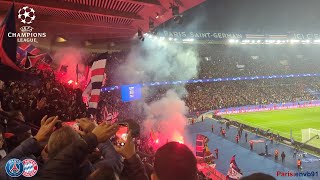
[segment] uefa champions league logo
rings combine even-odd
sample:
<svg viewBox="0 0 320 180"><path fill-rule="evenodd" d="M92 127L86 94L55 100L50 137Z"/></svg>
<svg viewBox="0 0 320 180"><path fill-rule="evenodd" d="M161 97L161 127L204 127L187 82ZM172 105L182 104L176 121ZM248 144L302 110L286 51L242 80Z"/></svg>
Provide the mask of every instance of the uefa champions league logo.
<svg viewBox="0 0 320 180"><path fill-rule="evenodd" d="M27 6L23 6L25 7L20 8L17 13L18 15L18 19L21 23L25 25L26 26L21 26L20 29L21 32L8 32L8 37L11 38L17 38L17 42L22 43L22 42L27 43L38 43L38 38L43 38L47 37L46 32L33 32L34 28L31 26L29 25L32 24L35 20L36 19L35 10L31 7Z"/></svg>
<svg viewBox="0 0 320 180"><path fill-rule="evenodd" d="M20 9L19 8L18 15L18 19L24 24L30 24L34 21L36 17L35 14L35 10L33 8L26 6L25 6Z"/></svg>

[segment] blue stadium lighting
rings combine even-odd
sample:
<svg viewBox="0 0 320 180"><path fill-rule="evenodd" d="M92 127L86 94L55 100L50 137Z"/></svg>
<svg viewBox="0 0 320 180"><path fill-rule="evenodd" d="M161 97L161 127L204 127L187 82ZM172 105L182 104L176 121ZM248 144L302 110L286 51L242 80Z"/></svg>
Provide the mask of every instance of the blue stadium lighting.
<svg viewBox="0 0 320 180"><path fill-rule="evenodd" d="M320 73L313 73L311 74L296 74L280 75L260 76L247 76L237 77L217 78L205 79L189 80L173 81L153 82L146 83L140 84L138 85L145 86L152 86L171 85L187 84L194 83L203 83L216 82L235 81L251 80L264 79L270 79L289 78L308 77L320 77ZM120 86L113 86L109 87L106 87L102 90L104 91L111 90L115 90L120 89Z"/></svg>

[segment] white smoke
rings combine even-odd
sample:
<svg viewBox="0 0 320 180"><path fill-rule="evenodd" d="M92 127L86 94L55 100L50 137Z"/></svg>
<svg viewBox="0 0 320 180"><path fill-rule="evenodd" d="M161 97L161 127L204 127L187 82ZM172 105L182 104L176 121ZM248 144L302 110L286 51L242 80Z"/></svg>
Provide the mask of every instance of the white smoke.
<svg viewBox="0 0 320 180"><path fill-rule="evenodd" d="M117 77L121 79L126 83L163 81L182 80L188 80L197 77L197 69L199 62L197 49L193 46L188 46L168 41L152 38L154 39L147 39L138 46L133 48L127 59L126 63L121 66L118 70ZM144 103L142 107L147 119L143 123L143 133L147 135L151 132L158 133L157 137L160 141L159 145L166 143L166 141L183 141L184 129L187 123L186 115L189 109L181 98L186 94L186 90L183 88L175 88L167 91L160 99L150 103ZM143 96L158 96L154 93L150 93L149 87L144 90Z"/></svg>
<svg viewBox="0 0 320 180"><path fill-rule="evenodd" d="M176 80L187 80L197 76L198 57L196 49L193 47L189 47L162 40L150 39L146 39L140 46L132 48L132 50L128 57L127 62L119 68L118 73L120 79L124 80L124 83L131 83L137 81L142 82L166 81L175 79Z"/></svg>

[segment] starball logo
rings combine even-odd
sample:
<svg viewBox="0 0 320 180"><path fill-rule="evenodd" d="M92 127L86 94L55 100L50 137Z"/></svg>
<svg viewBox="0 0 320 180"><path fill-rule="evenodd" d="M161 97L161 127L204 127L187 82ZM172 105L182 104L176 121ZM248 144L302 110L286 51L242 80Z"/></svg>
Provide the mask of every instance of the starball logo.
<svg viewBox="0 0 320 180"><path fill-rule="evenodd" d="M18 19L24 24L30 24L34 21L36 17L35 14L35 10L33 8L26 6L22 7L24 8L19 9L18 14Z"/></svg>
<svg viewBox="0 0 320 180"><path fill-rule="evenodd" d="M29 25L32 24L36 19L36 12L33 8L28 6L25 6L18 10L18 20L25 26L21 26L20 29L21 32L17 32L17 33L10 32L8 33L8 37L17 38L17 42L23 42L34 43L38 43L38 38L44 38L47 36L45 32L33 32L34 28L31 26Z"/></svg>

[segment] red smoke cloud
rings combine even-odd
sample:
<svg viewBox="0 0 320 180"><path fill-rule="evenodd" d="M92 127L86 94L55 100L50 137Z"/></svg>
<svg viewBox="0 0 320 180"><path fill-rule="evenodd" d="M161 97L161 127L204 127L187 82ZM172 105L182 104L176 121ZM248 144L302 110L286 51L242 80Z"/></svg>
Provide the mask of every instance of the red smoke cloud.
<svg viewBox="0 0 320 180"><path fill-rule="evenodd" d="M86 76L87 68L85 64L84 63L85 57L86 59L86 54L83 50L70 47L68 48L63 48L56 52L54 56L54 62L58 67L56 71L56 76L60 82L65 83L67 83L71 85L75 85L77 81L77 64L78 66L78 85L79 83L81 87L82 86L86 83ZM70 83L71 81L75 82L71 84Z"/></svg>
<svg viewBox="0 0 320 180"><path fill-rule="evenodd" d="M185 132L185 128L187 124L187 119L184 115L189 111L185 104L185 102L180 99L175 91L169 90L163 98L158 101L153 102L150 104L144 107L147 112L147 119L145 120L143 125L145 130L144 134L151 137L149 142L153 145L154 149L156 149L168 142L175 141L181 143L186 143L184 137Z"/></svg>

